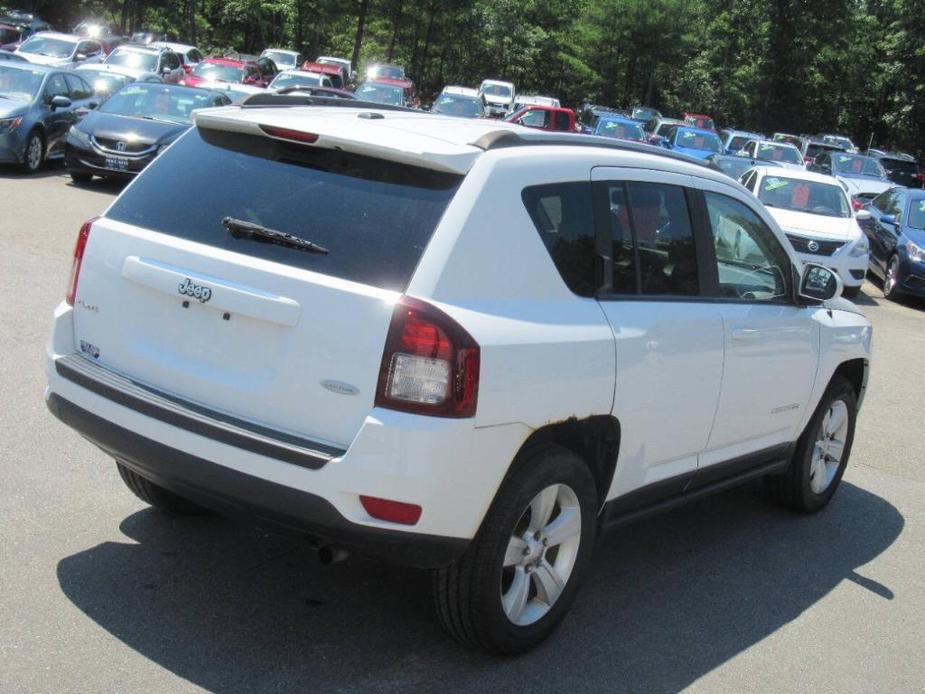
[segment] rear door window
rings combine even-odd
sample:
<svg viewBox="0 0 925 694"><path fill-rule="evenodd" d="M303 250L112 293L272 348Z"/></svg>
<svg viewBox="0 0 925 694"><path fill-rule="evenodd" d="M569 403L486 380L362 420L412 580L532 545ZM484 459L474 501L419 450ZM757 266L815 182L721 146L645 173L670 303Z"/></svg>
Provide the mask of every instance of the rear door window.
<svg viewBox="0 0 925 694"><path fill-rule="evenodd" d="M265 137L241 135L194 128L165 151L121 195L106 214L108 218L226 250L400 292L405 289L426 246L463 177L334 150L291 144ZM223 217L232 217L309 240L329 250L325 256L248 238L234 238L222 224Z"/></svg>

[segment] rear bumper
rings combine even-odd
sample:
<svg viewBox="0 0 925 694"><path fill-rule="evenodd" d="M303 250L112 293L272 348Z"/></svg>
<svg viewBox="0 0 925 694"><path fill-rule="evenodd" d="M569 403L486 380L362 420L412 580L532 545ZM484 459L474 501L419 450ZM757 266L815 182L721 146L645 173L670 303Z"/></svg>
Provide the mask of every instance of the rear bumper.
<svg viewBox="0 0 925 694"><path fill-rule="evenodd" d="M47 407L61 421L77 431L116 460L153 482L175 493L226 515L243 516L310 535L320 542L345 547L395 563L424 568L432 568L452 563L468 547L468 540L362 526L348 521L325 498L236 471L150 439L117 425L82 408L52 392L47 392L46 399Z"/></svg>
<svg viewBox="0 0 925 694"><path fill-rule="evenodd" d="M342 545L392 562L421 567L437 566L451 562L476 534L510 463L531 431L521 423L477 428L472 421L428 417L378 408L372 409L347 447L326 449L296 435L231 417L132 380L105 367L87 344L83 356L75 356L80 341L75 339L74 308L62 303L56 309L52 335L47 350L47 401L53 413L106 452L153 481L216 510L247 514L295 529L329 543ZM360 502L361 494L419 505L424 509L418 522L410 527L370 517Z"/></svg>

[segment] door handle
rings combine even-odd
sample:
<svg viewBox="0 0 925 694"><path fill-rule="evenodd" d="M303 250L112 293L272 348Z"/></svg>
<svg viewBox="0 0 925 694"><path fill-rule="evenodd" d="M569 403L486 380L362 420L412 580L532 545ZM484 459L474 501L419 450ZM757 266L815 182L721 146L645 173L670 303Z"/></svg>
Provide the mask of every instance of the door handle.
<svg viewBox="0 0 925 694"><path fill-rule="evenodd" d="M760 337L760 330L752 328L736 328L732 330L732 339L736 341L741 341L752 340Z"/></svg>

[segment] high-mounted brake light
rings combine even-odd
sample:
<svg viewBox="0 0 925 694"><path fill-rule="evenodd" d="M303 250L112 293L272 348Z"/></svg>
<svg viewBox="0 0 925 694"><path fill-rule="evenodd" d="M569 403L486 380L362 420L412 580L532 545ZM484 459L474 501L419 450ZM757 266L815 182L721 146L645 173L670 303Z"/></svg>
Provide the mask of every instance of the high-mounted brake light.
<svg viewBox="0 0 925 694"><path fill-rule="evenodd" d="M290 129L264 125L258 126L266 133L272 137L310 144L316 142L318 138L317 134L304 132Z"/></svg>
<svg viewBox="0 0 925 694"><path fill-rule="evenodd" d="M77 288L79 279L79 275L86 246L92 225L99 217L94 217L84 223L81 227L78 234L73 254L71 269L66 292L65 300L68 305L73 306L75 302Z"/></svg>
<svg viewBox="0 0 925 694"><path fill-rule="evenodd" d="M480 349L478 344L460 325L444 312L426 302L403 296L395 306L381 363L375 405L391 409L441 417L462 418L473 417L476 413L480 362Z"/></svg>

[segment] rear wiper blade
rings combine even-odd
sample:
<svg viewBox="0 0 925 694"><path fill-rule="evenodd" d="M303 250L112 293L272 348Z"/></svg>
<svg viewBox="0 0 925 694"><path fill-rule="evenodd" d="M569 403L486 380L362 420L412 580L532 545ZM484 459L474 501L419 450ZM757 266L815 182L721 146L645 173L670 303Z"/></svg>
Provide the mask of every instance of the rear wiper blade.
<svg viewBox="0 0 925 694"><path fill-rule="evenodd" d="M312 253L325 255L329 253L327 249L313 242L294 235L264 227L250 222L229 217L225 217L222 221L223 226L229 231L234 238L241 238L246 237Z"/></svg>

